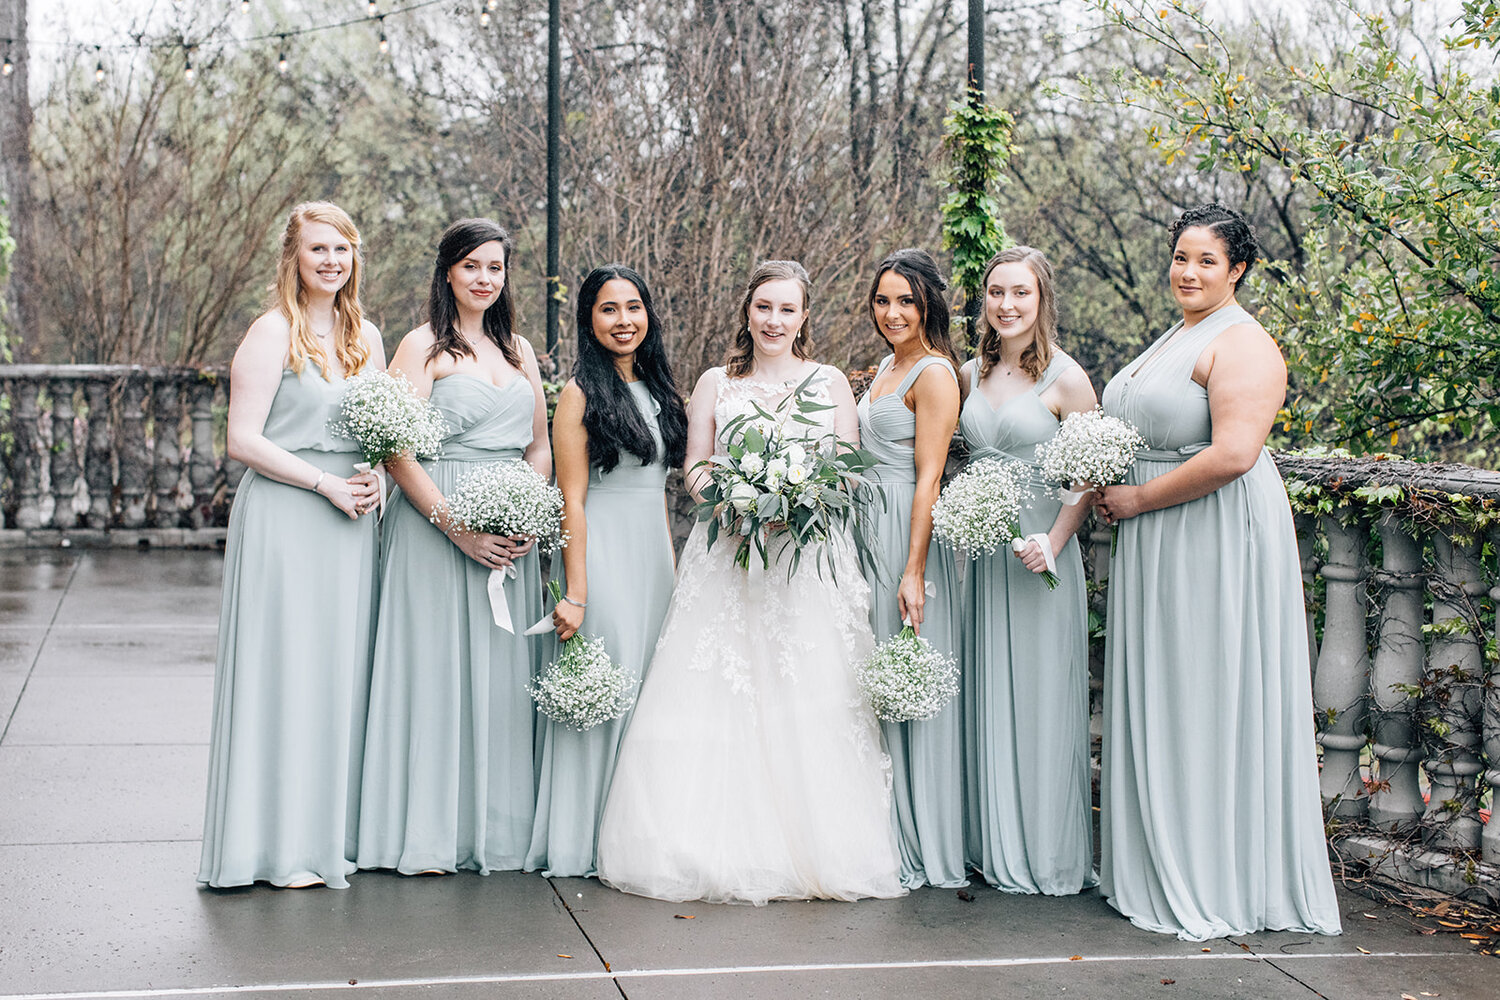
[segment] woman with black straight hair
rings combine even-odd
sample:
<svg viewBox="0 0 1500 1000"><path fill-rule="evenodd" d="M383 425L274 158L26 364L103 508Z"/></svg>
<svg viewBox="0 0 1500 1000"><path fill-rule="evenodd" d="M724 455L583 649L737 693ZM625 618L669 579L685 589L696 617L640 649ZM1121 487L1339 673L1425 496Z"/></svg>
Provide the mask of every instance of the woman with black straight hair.
<svg viewBox="0 0 1500 1000"><path fill-rule="evenodd" d="M553 421L553 443L557 482L562 491L569 542L552 569L564 595L552 612L558 640L566 640L580 630L603 640L610 657L636 675L638 686L650 660L674 585L673 554L664 498L667 470L683 463L687 433L687 415L664 349L662 331L646 281L632 268L612 263L592 270L579 288L577 314L578 357L571 379L561 391ZM619 745L632 713L582 732L541 719L537 809L526 866L550 876L594 876L597 832Z"/></svg>

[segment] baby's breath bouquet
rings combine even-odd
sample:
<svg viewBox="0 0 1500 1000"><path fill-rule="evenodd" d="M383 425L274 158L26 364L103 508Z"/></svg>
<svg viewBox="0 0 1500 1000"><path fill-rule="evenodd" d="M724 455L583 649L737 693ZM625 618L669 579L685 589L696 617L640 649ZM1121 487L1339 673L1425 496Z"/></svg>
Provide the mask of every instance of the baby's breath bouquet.
<svg viewBox="0 0 1500 1000"><path fill-rule="evenodd" d="M698 520L708 522L707 543L711 549L722 533L739 539L734 563L748 570L752 549L759 555L763 568L770 568L769 536L784 531L793 552L788 572L794 574L805 548L848 526L858 547L866 548L855 512L855 491L861 487L877 488L863 475L875 464L872 454L839 441L831 433L815 439L797 431L818 424L811 415L834 407L809 398L809 386L818 373L809 376L773 411L754 403L754 411L735 418L722 431L727 453L705 460L710 481L701 488L702 499L696 506Z"/></svg>
<svg viewBox="0 0 1500 1000"><path fill-rule="evenodd" d="M1075 504L1094 487L1113 485L1123 482L1131 467L1138 451L1145 447L1145 441L1137 429L1129 423L1117 417L1105 415L1101 408L1068 414L1051 441L1038 445L1036 455L1044 479L1060 486L1064 503ZM1086 488L1080 491L1071 489L1075 484L1085 484Z"/></svg>
<svg viewBox="0 0 1500 1000"><path fill-rule="evenodd" d="M981 553L990 554L1002 546L1010 545L1022 537L1019 525L1021 511L1030 505L1031 496L1025 466L1020 462L986 458L972 463L945 486L932 509L934 534L954 548L965 551L974 559ZM1055 588L1058 581L1056 574L1048 570L1041 574L1049 588Z"/></svg>
<svg viewBox="0 0 1500 1000"><path fill-rule="evenodd" d="M636 700L636 677L609 657L602 639L579 632L562 644L562 654L538 677L528 684L528 691L542 714L558 724L577 731L583 731L619 718L633 706ZM561 588L555 580L548 583L555 602L562 599Z"/></svg>
<svg viewBox="0 0 1500 1000"><path fill-rule="evenodd" d="M868 660L857 668L856 681L875 713L882 720L893 722L925 720L936 716L959 691L957 660L939 652L926 640L916 635L912 626L907 625L896 635L876 646Z"/></svg>
<svg viewBox="0 0 1500 1000"><path fill-rule="evenodd" d="M540 550L551 551L566 545L566 535L562 530L562 494L522 459L514 459L480 466L466 475L445 501L447 513L466 531L535 539ZM515 566L509 565L491 571L487 588L496 625L513 633L504 586L505 579L516 577Z"/></svg>
<svg viewBox="0 0 1500 1000"><path fill-rule="evenodd" d="M438 453L447 429L441 414L429 400L419 396L406 377L378 370L368 370L350 377L340 405L340 418L330 426L334 433L353 438L368 464L374 465L400 454L430 456Z"/></svg>

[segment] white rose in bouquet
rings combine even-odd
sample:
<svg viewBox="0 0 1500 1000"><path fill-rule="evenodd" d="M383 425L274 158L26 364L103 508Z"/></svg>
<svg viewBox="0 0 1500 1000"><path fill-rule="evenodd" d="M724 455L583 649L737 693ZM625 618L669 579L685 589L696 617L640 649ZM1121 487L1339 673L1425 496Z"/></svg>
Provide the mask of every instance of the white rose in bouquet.
<svg viewBox="0 0 1500 1000"><path fill-rule="evenodd" d="M759 492L751 485L745 482L737 482L732 486L729 496L730 502L738 513L743 514L747 513L755 503Z"/></svg>

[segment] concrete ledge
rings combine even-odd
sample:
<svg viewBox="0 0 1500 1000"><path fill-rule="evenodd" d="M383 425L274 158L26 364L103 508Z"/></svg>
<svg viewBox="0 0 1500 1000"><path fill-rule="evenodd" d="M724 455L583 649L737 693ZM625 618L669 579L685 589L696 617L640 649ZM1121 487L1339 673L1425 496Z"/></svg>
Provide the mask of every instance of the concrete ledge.
<svg viewBox="0 0 1500 1000"><path fill-rule="evenodd" d="M0 529L0 549L114 548L119 549L140 549L159 548L224 550L227 528L217 527L200 529L184 528L100 529L78 528L65 530L57 529Z"/></svg>
<svg viewBox="0 0 1500 1000"><path fill-rule="evenodd" d="M1357 834L1333 839L1330 844L1336 856L1344 862L1404 883L1419 886L1475 903L1492 907L1500 906L1500 867L1450 854L1432 851L1375 835ZM1358 885L1350 885L1357 891Z"/></svg>

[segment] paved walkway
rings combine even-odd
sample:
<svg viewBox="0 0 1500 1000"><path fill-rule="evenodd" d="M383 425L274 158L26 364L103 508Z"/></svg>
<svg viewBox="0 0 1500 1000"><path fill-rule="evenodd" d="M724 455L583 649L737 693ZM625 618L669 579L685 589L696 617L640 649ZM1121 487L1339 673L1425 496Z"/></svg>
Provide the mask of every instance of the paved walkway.
<svg viewBox="0 0 1500 1000"><path fill-rule="evenodd" d="M1133 929L1091 892L1069 899L1013 897L976 885L968 902L955 891L927 889L895 901L780 903L761 908L664 903L622 895L588 880L506 874L419 878L360 873L350 889L199 891L194 881L199 850L221 557L210 552L0 551L0 999L84 997L327 997L330 990L375 1000L486 998L879 998L883 997L1292 998L1500 998L1500 966L1452 934L1421 934L1409 914L1340 890L1345 934L1338 938L1281 933L1197 945Z"/></svg>

